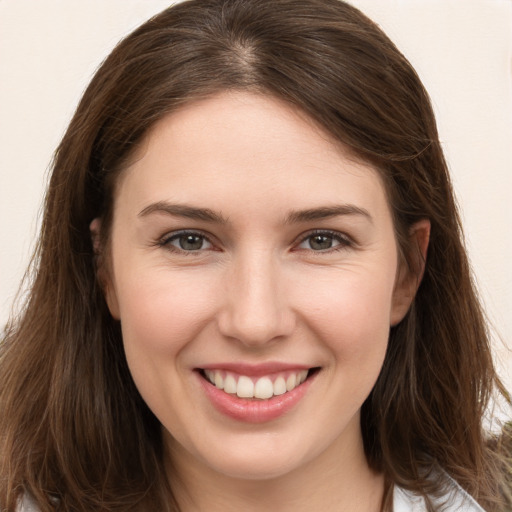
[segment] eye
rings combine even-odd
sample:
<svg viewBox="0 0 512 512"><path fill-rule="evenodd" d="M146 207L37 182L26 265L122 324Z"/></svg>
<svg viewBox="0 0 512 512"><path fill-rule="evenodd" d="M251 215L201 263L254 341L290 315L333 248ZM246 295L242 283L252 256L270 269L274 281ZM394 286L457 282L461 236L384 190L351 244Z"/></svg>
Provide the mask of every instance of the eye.
<svg viewBox="0 0 512 512"><path fill-rule="evenodd" d="M311 233L301 241L301 242L298 246L299 249L311 250L317 252L326 252L332 250L338 250L351 245L350 241L347 237L340 233L327 231L320 231Z"/></svg>
<svg viewBox="0 0 512 512"><path fill-rule="evenodd" d="M190 252L194 252L212 249L213 245L202 233L185 231L172 234L166 237L161 241L161 245L167 247L172 250Z"/></svg>

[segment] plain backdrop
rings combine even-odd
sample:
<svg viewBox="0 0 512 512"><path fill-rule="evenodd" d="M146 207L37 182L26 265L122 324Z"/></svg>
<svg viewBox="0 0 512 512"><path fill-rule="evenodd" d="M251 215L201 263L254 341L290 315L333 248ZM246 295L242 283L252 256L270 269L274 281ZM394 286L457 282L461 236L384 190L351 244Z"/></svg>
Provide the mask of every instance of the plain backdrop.
<svg viewBox="0 0 512 512"><path fill-rule="evenodd" d="M351 0L354 4L379 23L416 68L430 93L437 115L441 139L448 159L463 217L470 256L480 291L493 327L494 348L508 389L512 389L512 355L503 344L512 344L512 0ZM96 68L120 38L172 2L163 0L0 0L0 330L6 322L37 235L41 203L51 157L82 93Z"/></svg>

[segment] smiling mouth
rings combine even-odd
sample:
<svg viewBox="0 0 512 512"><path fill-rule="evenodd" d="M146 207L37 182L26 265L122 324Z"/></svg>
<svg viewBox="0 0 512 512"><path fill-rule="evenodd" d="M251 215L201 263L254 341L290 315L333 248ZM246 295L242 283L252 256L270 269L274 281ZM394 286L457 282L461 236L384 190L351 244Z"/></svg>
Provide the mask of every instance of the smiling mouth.
<svg viewBox="0 0 512 512"><path fill-rule="evenodd" d="M201 369L200 372L203 378L218 389L223 391L227 394L246 399L267 400L273 397L283 395L292 391L298 387L320 369L315 367L308 369L282 372L275 374L257 377L237 374L232 372L218 369Z"/></svg>

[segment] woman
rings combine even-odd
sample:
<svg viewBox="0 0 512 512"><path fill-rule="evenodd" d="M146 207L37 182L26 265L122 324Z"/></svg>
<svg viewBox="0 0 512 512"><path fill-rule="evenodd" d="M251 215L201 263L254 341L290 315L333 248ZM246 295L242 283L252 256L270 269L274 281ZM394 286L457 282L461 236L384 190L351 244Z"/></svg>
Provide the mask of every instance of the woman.
<svg viewBox="0 0 512 512"><path fill-rule="evenodd" d="M337 0L192 0L165 10L122 41L97 72L83 98L57 152L47 198L32 291L23 315L7 334L1 353L1 510L265 510L483 510L505 510L500 460L487 447L480 423L493 389L502 389L492 363L484 319L475 294L461 237L460 224L428 97L413 69L384 34L357 10Z"/></svg>

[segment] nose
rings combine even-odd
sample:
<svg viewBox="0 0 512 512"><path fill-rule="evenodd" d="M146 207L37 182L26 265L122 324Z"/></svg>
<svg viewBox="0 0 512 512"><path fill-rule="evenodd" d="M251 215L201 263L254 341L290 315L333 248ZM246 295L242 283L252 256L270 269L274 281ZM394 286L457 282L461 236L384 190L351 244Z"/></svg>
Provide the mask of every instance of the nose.
<svg viewBox="0 0 512 512"><path fill-rule="evenodd" d="M234 339L249 347L258 347L285 338L293 332L295 325L295 315L290 303L288 290L280 263L274 259L268 254L253 252L235 259L232 267L228 271L229 275L226 279L225 296L218 317L219 329L224 336Z"/></svg>

